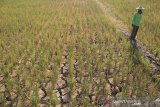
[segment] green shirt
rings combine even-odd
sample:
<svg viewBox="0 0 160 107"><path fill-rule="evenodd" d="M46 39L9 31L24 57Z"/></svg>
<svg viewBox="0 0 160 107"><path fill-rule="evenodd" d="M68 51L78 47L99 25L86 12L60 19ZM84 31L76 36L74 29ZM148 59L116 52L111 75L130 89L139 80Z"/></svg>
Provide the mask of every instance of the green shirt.
<svg viewBox="0 0 160 107"><path fill-rule="evenodd" d="M136 13L135 12L133 19L132 24L136 26L140 26L140 22L142 18L142 14Z"/></svg>

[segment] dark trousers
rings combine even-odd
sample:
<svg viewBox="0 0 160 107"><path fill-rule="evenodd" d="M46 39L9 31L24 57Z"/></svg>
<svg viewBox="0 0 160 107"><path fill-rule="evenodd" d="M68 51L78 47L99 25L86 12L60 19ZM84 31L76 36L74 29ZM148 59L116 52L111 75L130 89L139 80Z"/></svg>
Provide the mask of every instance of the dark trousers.
<svg viewBox="0 0 160 107"><path fill-rule="evenodd" d="M136 26L132 24L133 30L132 28L132 32L130 38L131 39L135 39L136 36L139 28L139 26Z"/></svg>

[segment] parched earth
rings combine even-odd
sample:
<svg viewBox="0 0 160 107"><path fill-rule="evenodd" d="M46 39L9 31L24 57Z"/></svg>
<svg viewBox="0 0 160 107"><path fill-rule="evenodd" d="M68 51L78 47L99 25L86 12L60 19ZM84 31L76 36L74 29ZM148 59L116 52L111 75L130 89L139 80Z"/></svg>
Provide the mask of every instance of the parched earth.
<svg viewBox="0 0 160 107"><path fill-rule="evenodd" d="M77 102L79 107L83 106L82 101L83 97L82 88L82 82L89 78L89 74L87 73L81 73L79 70L79 62L77 57L78 55L77 50L78 44L78 40L77 35L79 35L75 33L75 37L74 56L74 60L73 67L74 65L73 77L75 81L71 81L70 78L70 74L68 65L69 51L70 41L66 40L63 51L62 60L60 64L58 79L56 82L54 90L56 96L57 96L60 103L56 106L59 107L68 107L71 99L70 93L72 93L72 98L76 99ZM122 92L122 89L125 85L125 77L124 79L120 81L118 85L114 85L113 82L113 77L112 72L101 72L103 73L101 74L106 76L106 87L102 87L102 82L100 78L96 76L96 71L95 69L95 74L93 80L95 85L90 84L89 87L89 93L87 96L89 100L90 103L95 104L95 106L99 106L105 103L110 103L110 101L106 100L104 96L99 96L95 94L96 90L99 90L104 88L107 89L110 94L109 98L115 98L118 93ZM115 23L116 27L123 33L126 38L127 39L130 35L128 28L119 20L112 14L109 8L98 0L95 0L95 1L111 21ZM154 73L152 73L156 76L160 75L160 63L153 54L149 52L149 50L137 41L137 47L139 50L150 63L151 68L152 68ZM43 83L39 88L39 97L41 101L40 102L39 106L41 107L45 107L49 106L49 96L46 91L47 89L46 87L50 84L50 80L46 78L42 83ZM11 106L15 105L14 104L14 100L18 96L14 95L11 95L6 92L5 95L8 102L11 102ZM70 91L70 82L75 82L75 86L73 86L74 93ZM98 38L96 34L95 35L95 40L91 40L91 44L96 44L98 40ZM16 77L15 71L18 69L18 64L13 70L13 75L11 76ZM48 22L47 20L43 27L43 29L48 27ZM22 55L19 59L17 63L19 64L22 60L24 56ZM1 87L0 91L4 91L5 87L6 86L1 86ZM38 37L41 35L41 31L37 33ZM31 51L27 49L25 51L29 53ZM20 81L21 84L23 89L23 82ZM0 77L0 82L4 79ZM83 75L81 79L79 75ZM23 62L27 64L30 62ZM94 68L94 63L92 65ZM30 57L34 57L32 56L30 55ZM93 86L97 85L96 86L96 87ZM42 41L37 41L40 42ZM85 60L84 63L85 65Z"/></svg>

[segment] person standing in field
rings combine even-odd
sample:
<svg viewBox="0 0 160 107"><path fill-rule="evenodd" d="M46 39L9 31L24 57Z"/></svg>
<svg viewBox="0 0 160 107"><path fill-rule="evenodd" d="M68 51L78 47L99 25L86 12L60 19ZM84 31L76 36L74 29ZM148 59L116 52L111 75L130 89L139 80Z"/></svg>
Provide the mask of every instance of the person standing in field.
<svg viewBox="0 0 160 107"><path fill-rule="evenodd" d="M137 34L140 24L142 17L143 10L146 9L141 6L137 7L136 9L139 11L135 13L133 19L132 24L132 28L133 26L132 32L130 36L130 40L135 40L135 38Z"/></svg>

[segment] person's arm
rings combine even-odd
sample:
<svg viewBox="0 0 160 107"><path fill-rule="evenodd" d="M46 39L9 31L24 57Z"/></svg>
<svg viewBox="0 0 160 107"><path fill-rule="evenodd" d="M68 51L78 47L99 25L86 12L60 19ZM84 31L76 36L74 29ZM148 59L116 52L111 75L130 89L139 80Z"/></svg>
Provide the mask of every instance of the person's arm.
<svg viewBox="0 0 160 107"><path fill-rule="evenodd" d="M132 25L135 21L136 17L136 13L134 13L132 23Z"/></svg>

